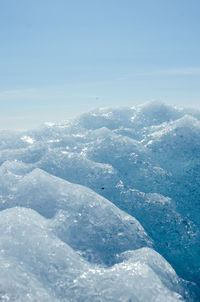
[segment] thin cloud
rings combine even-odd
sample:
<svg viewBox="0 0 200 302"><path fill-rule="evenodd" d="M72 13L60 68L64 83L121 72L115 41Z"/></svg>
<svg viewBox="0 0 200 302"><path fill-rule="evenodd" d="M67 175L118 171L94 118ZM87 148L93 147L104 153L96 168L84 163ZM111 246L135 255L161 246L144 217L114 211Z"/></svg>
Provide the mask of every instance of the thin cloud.
<svg viewBox="0 0 200 302"><path fill-rule="evenodd" d="M193 67L189 68L189 67L187 68L173 68L157 70L146 71L142 72L138 72L121 75L121 76L117 78L118 81L123 80L127 80L134 77L134 78L139 77L165 76L199 76L200 74L200 67Z"/></svg>
<svg viewBox="0 0 200 302"><path fill-rule="evenodd" d="M152 75L200 75L200 67L195 67L197 68L174 68L162 70L153 71L149 73L146 74L149 75L147 74Z"/></svg>

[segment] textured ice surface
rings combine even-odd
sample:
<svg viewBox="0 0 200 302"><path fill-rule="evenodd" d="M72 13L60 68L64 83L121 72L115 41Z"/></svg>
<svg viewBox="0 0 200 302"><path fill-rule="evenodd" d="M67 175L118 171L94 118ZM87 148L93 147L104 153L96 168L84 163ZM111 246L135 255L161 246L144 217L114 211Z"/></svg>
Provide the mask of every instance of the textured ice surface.
<svg viewBox="0 0 200 302"><path fill-rule="evenodd" d="M133 217L123 212L113 204L104 198L87 188L79 185L73 184L51 175L39 169L34 169L33 171L17 179L10 193L1 205L1 209L18 206L29 207L33 209L45 217L50 218L54 217L49 226L53 229L57 236L77 250L81 251L83 255L93 262L111 264L115 255L128 249L133 249L152 245L152 241L148 236L138 221Z"/></svg>
<svg viewBox="0 0 200 302"><path fill-rule="evenodd" d="M183 300L182 295L187 295L187 291L183 287L182 282L177 276L175 272L172 268L161 256L151 249L143 249L130 252L132 254L128 256L122 255L121 263L117 264L110 268L105 268L85 262L71 247L56 237L48 227L49 221L32 210L18 207L5 210L0 213L0 224L1 228L0 241L0 267L1 301L117 301L179 301Z"/></svg>
<svg viewBox="0 0 200 302"><path fill-rule="evenodd" d="M200 279L199 229L200 225L200 157L200 112L189 109L174 108L158 102L153 102L138 107L114 109L106 108L94 110L72 121L68 121L58 124L46 124L41 128L26 132L0 131L0 223L1 227L0 240L0 301L125 301L200 301L199 287Z"/></svg>

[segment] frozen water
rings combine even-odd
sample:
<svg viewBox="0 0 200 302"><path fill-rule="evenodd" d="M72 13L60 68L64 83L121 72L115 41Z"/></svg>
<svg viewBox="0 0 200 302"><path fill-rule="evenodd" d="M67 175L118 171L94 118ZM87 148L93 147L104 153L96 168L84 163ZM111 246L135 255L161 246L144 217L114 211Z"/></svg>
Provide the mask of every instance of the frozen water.
<svg viewBox="0 0 200 302"><path fill-rule="evenodd" d="M0 223L1 227L0 242L0 301L126 301L199 301L200 267L199 247L200 239L200 177L200 113L191 109L171 107L160 102L153 102L130 108L103 108L87 113L72 121L68 121L58 124L46 124L39 129L23 132L0 131Z"/></svg>
<svg viewBox="0 0 200 302"><path fill-rule="evenodd" d="M199 241L200 235L198 226L193 223L187 216L181 215L177 208L176 203L171 199L156 193L145 193L132 189L121 191L121 198L118 202L120 208L137 218L148 232L150 236L154 241L154 245L157 251L163 255L170 263L174 263L177 265L176 270L184 277L191 279L199 280L199 270L200 266L199 249Z"/></svg>
<svg viewBox="0 0 200 302"><path fill-rule="evenodd" d="M0 223L2 231L0 235L0 264L1 268L0 272L1 296L1 301L117 301L183 301L183 296L188 295L176 273L168 263L158 254L150 249L142 249L130 252L130 255L121 255L121 263L117 264L110 268L105 268L87 263L65 243L57 238L48 227L49 221L32 210L19 207L5 210L0 213Z"/></svg>
<svg viewBox="0 0 200 302"><path fill-rule="evenodd" d="M54 231L56 235L75 249L81 251L86 258L93 262L109 264L113 262L113 257L117 254L129 249L136 249L145 246L152 246L152 241L148 236L138 221L133 217L123 212L109 201L87 188L79 185L73 184L51 175L39 169L35 169L23 177L18 178L9 195L4 197L4 201L1 205L1 209L5 208L18 206L29 207L35 210L46 218L54 217L52 221L49 225Z"/></svg>

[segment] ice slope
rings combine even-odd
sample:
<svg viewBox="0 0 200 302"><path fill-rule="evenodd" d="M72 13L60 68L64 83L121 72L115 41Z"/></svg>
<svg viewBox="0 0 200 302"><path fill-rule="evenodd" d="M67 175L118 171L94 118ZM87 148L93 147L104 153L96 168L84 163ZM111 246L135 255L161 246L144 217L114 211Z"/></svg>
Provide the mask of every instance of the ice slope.
<svg viewBox="0 0 200 302"><path fill-rule="evenodd" d="M162 195L155 193L146 193L133 189L121 191L121 197L116 204L122 209L135 217L143 226L154 241L154 246L158 252L162 255L172 264L176 267L176 271L183 277L190 280L195 280L199 282L200 263L199 252L199 243L200 235L199 228L187 217L177 210L176 204L171 198L162 196Z"/></svg>
<svg viewBox="0 0 200 302"><path fill-rule="evenodd" d="M177 276L175 272L169 264L159 255L151 249L141 249L134 251L129 255L121 255L123 261L110 268L105 268L90 264L86 262L65 243L56 237L48 228L49 221L32 210L18 207L1 211L0 216L0 225L2 231L0 235L0 267L1 301L92 301L161 301L183 301L182 295L185 295L189 302L193 300L184 288L184 284Z"/></svg>
<svg viewBox="0 0 200 302"><path fill-rule="evenodd" d="M26 132L0 131L0 200L1 210L18 206L31 208L47 218L48 231L79 253L79 257L93 263L112 266L108 274L111 279L112 269L118 274L114 268L123 265L117 262L124 260L119 253L148 246L153 248L163 256L173 267L180 277L193 282L194 301L200 301L200 295L194 283L200 284L199 230L200 212L199 144L200 140L200 113L196 110L171 107L159 102L151 102L137 107L116 109L108 108L98 109L83 115L76 119L58 124L47 124L38 129ZM142 294L138 292L137 297L132 298L133 301L149 301L146 297L141 300ZM190 299L187 294L179 291L186 301ZM189 287L183 282L182 287L187 291ZM44 296L52 295L44 289ZM154 252L159 262L161 261L158 254ZM126 289L122 287L121 298ZM91 272L91 280L96 278ZM104 296L103 301L107 301Z"/></svg>
<svg viewBox="0 0 200 302"><path fill-rule="evenodd" d="M199 226L200 221L199 217L200 209L200 205L199 201L200 197L200 192L199 188L200 182L199 174L200 168L200 121L196 118L189 115L184 115L183 117L166 125L161 125L158 127L153 127L151 133L146 137L147 147L149 150L153 159L163 168L171 174L171 181L169 185L162 190L162 193L171 197L176 201L177 205L181 212Z"/></svg>
<svg viewBox="0 0 200 302"><path fill-rule="evenodd" d="M120 210L109 201L87 188L79 185L73 184L51 175L39 169L34 169L33 171L18 178L12 183L12 187L9 195L4 195L3 200L0 205L0 209L4 209L19 206L31 208L47 218L52 218L52 223L48 225L60 239L67 243L76 250L80 250L81 254L92 262L110 264L114 261L115 255L129 249L136 249L145 246L152 246L152 241L146 233L138 221L133 217ZM8 183L6 177L3 182ZM18 163L17 168L20 168Z"/></svg>

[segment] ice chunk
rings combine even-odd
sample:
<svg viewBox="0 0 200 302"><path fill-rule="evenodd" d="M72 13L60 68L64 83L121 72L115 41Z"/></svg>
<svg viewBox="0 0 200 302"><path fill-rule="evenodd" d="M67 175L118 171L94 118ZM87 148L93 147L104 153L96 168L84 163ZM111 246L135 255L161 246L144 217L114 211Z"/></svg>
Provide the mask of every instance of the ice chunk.
<svg viewBox="0 0 200 302"><path fill-rule="evenodd" d="M35 301L58 301L63 300L67 295L69 298L71 293L66 295L73 283L73 280L79 276L80 272L88 267L74 251L68 246L53 236L47 230L45 219L31 209L14 208L0 212L0 225L1 229L0 240L0 268L1 300L4 301ZM65 301L70 301L66 299Z"/></svg>
<svg viewBox="0 0 200 302"><path fill-rule="evenodd" d="M104 127L106 127L110 129L116 129L121 126L131 126L131 117L135 111L134 108L121 108L117 109L111 108L101 108L92 111L86 114L81 115L78 119L77 122L83 127L87 129L98 129Z"/></svg>
<svg viewBox="0 0 200 302"><path fill-rule="evenodd" d="M200 263L198 253L198 244L200 236L199 229L189 218L182 215L177 209L176 203L171 199L155 193L153 194L146 194L133 189L123 190L121 194L121 199L115 204L125 211L137 218L148 232L148 233L154 241L154 245L159 252L170 262L176 264L177 272L183 277L191 280L195 279L198 280Z"/></svg>
<svg viewBox="0 0 200 302"><path fill-rule="evenodd" d="M136 111L133 117L132 118L132 122L134 126L148 127L153 125L157 125L162 123L164 122L168 122L172 120L175 120L181 117L183 114L180 109L167 105L160 101L151 101L153 102L148 102L145 104L137 106Z"/></svg>
<svg viewBox="0 0 200 302"><path fill-rule="evenodd" d="M116 254L129 249L134 249L145 246L151 246L152 242L142 227L136 219L120 210L110 202L104 198L87 188L79 185L72 184L51 175L39 169L35 169L23 178L19 180L13 195L8 204L4 203L2 207L20 206L29 207L46 217L50 218L57 214L50 226L59 238L71 245L75 249L81 251L86 258L93 262L111 264Z"/></svg>
<svg viewBox="0 0 200 302"><path fill-rule="evenodd" d="M31 209L17 208L5 210L0 213L0 226L2 231L0 235L0 269L1 300L34 301L72 301L76 302L81 301L109 301L113 302L128 301L167 301L172 302L179 301L183 301L182 293L185 293L180 281L173 270L161 256L151 250L139 250L134 253L126 260L110 268L104 268L88 264L66 244L61 241L49 231L47 227L48 223L46 219L42 217ZM192 298L188 297L188 301L192 301Z"/></svg>
<svg viewBox="0 0 200 302"><path fill-rule="evenodd" d="M89 159L84 155L88 153L87 152L87 147L82 149L80 153L65 151L56 150L52 150L45 154L37 166L42 169L56 176L60 177L69 181L75 183L81 184L89 187L93 189L99 193L101 193L103 187L107 189L114 188L118 181L118 177L116 172L114 168L110 165L96 162Z"/></svg>

